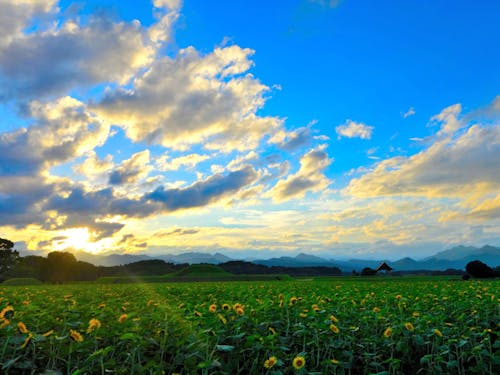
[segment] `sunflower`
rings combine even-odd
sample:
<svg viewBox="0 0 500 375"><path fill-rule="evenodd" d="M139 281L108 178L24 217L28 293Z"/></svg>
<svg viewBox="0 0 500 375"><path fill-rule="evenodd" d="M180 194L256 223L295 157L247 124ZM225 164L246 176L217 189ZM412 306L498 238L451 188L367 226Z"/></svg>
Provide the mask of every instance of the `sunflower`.
<svg viewBox="0 0 500 375"><path fill-rule="evenodd" d="M217 309L217 308L216 304L212 304L209 306L209 310L211 313L215 313Z"/></svg>
<svg viewBox="0 0 500 375"><path fill-rule="evenodd" d="M51 336L54 332L54 330L50 330L42 334L42 336L47 337Z"/></svg>
<svg viewBox="0 0 500 375"><path fill-rule="evenodd" d="M222 305L222 310L226 311L229 310L230 310L230 305L226 303Z"/></svg>
<svg viewBox="0 0 500 375"><path fill-rule="evenodd" d="M0 320L6 319L10 319L14 314L14 309L13 307L9 305L0 311Z"/></svg>
<svg viewBox="0 0 500 375"><path fill-rule="evenodd" d="M434 333L439 337L443 337L443 336L442 332L438 329L434 329Z"/></svg>
<svg viewBox="0 0 500 375"><path fill-rule="evenodd" d="M219 313L218 316L219 319L224 325L227 324L227 320L223 315Z"/></svg>
<svg viewBox="0 0 500 375"><path fill-rule="evenodd" d="M235 311L239 308L243 308L243 305L239 304L241 303L237 303L233 305L233 310L235 310Z"/></svg>
<svg viewBox="0 0 500 375"><path fill-rule="evenodd" d="M24 333L28 333L28 330L26 326L23 322L19 322L17 325L18 328L20 332L24 334Z"/></svg>
<svg viewBox="0 0 500 375"><path fill-rule="evenodd" d="M239 306L241 307L236 308L235 310L237 314L241 316L244 315L244 311L243 307Z"/></svg>
<svg viewBox="0 0 500 375"><path fill-rule="evenodd" d="M388 327L384 332L383 334L385 338L386 337L387 338L391 336L393 332L392 328Z"/></svg>
<svg viewBox="0 0 500 375"><path fill-rule="evenodd" d="M124 323L127 319L128 318L127 314L122 314L121 316L120 314L119 320L118 318L119 323Z"/></svg>
<svg viewBox="0 0 500 375"><path fill-rule="evenodd" d="M338 320L333 314L332 315L331 314L329 318L333 323L337 323L338 321Z"/></svg>
<svg viewBox="0 0 500 375"><path fill-rule="evenodd" d="M291 305L293 305L298 301L297 297L291 297L289 301L290 306Z"/></svg>
<svg viewBox="0 0 500 375"><path fill-rule="evenodd" d="M330 327L330 329L333 333L338 334L340 332L339 328L335 325L334 324L330 324L329 329Z"/></svg>
<svg viewBox="0 0 500 375"><path fill-rule="evenodd" d="M267 369L269 369L276 365L277 361L277 358L274 356L270 356L264 363L264 367Z"/></svg>
<svg viewBox="0 0 500 375"><path fill-rule="evenodd" d="M93 332L95 330L100 328L101 326L101 322L97 319L91 319L88 326L87 333Z"/></svg>
<svg viewBox="0 0 500 375"><path fill-rule="evenodd" d="M292 362L292 366L297 370L298 370L302 369L305 365L306 362L304 357L302 356L298 356L294 358Z"/></svg>
<svg viewBox="0 0 500 375"><path fill-rule="evenodd" d="M409 331L414 331L414 326L410 323L408 322L404 324L405 328Z"/></svg>
<svg viewBox="0 0 500 375"><path fill-rule="evenodd" d="M373 312L377 313L381 311L380 310L378 307L374 307L373 310Z"/></svg>
<svg viewBox="0 0 500 375"><path fill-rule="evenodd" d="M83 342L83 337L78 331L74 330L70 330L70 336L74 341L79 342Z"/></svg>

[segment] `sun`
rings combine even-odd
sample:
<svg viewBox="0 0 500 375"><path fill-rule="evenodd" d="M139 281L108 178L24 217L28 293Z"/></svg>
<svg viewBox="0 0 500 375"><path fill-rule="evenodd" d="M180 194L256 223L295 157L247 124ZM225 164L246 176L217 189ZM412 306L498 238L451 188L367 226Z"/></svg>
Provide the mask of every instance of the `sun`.
<svg viewBox="0 0 500 375"><path fill-rule="evenodd" d="M53 243L54 250L60 251L70 249L79 250L88 252L95 253L99 252L100 248L99 244L91 240L91 236L89 232L88 228L71 228L59 232L60 235L58 240Z"/></svg>

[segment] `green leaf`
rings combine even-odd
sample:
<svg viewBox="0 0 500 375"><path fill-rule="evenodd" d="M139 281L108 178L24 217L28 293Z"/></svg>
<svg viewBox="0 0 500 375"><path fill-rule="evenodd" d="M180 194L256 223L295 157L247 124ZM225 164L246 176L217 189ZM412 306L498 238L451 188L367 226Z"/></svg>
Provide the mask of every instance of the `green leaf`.
<svg viewBox="0 0 500 375"><path fill-rule="evenodd" d="M219 351L226 352L232 351L234 348L234 346L230 345L216 345L216 349Z"/></svg>
<svg viewBox="0 0 500 375"><path fill-rule="evenodd" d="M120 336L120 340L132 340L132 341L136 339L136 335L133 333L126 333Z"/></svg>

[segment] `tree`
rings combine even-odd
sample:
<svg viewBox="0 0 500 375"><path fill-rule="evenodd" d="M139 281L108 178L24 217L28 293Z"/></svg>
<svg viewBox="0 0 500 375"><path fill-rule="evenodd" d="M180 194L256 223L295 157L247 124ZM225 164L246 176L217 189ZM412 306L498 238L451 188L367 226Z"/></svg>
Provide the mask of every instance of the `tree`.
<svg viewBox="0 0 500 375"><path fill-rule="evenodd" d="M361 275L364 276L372 276L377 274L377 272L376 270L369 267L365 267L361 272Z"/></svg>
<svg viewBox="0 0 500 375"><path fill-rule="evenodd" d="M475 278L491 278L495 277L495 271L487 265L479 260L475 260L470 262L466 265L466 270L468 274Z"/></svg>
<svg viewBox="0 0 500 375"><path fill-rule="evenodd" d="M13 249L14 243L7 239L0 238L0 274L2 274L10 269L16 265L19 259L19 252Z"/></svg>
<svg viewBox="0 0 500 375"><path fill-rule="evenodd" d="M77 261L74 255L67 252L63 252L55 251L47 254L47 260L43 268L42 272L42 276L45 281L49 281L55 283L60 283L68 281L73 280L73 276L77 265Z"/></svg>

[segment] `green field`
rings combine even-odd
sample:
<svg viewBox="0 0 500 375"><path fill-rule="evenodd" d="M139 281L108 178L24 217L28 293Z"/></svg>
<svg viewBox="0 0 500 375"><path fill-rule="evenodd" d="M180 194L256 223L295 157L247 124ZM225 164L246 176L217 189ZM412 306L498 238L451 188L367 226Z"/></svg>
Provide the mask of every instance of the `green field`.
<svg viewBox="0 0 500 375"><path fill-rule="evenodd" d="M41 285L0 287L0 373L11 374L163 374L314 374L491 374L500 373L499 305L500 281L465 282L438 278L376 278L377 282L355 279L330 278L317 280L183 283Z"/></svg>

